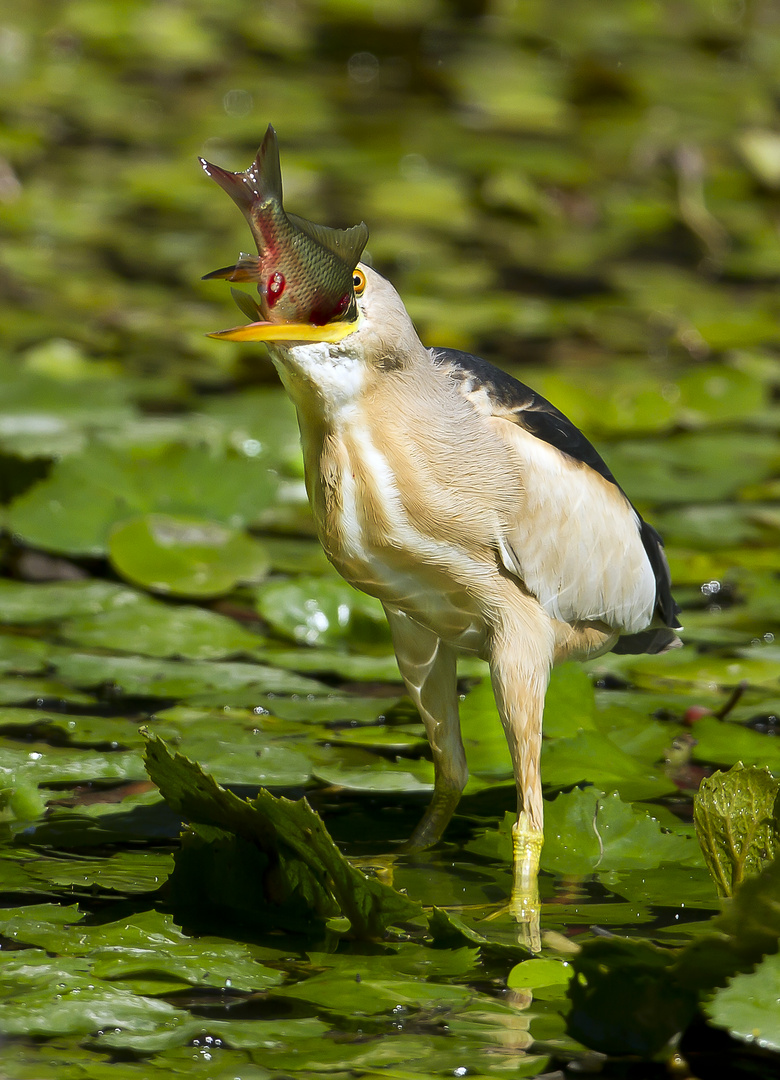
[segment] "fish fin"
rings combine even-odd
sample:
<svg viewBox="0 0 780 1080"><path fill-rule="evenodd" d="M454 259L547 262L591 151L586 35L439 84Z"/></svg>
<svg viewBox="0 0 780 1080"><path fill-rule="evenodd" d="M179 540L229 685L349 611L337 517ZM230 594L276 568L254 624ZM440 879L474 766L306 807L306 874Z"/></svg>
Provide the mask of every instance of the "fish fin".
<svg viewBox="0 0 780 1080"><path fill-rule="evenodd" d="M230 280L236 268L235 265L230 265L216 270L202 276L201 280L225 279Z"/></svg>
<svg viewBox="0 0 780 1080"><path fill-rule="evenodd" d="M231 294L239 309L253 322L262 320L262 314L258 303L248 294L235 288L231 288Z"/></svg>
<svg viewBox="0 0 780 1080"><path fill-rule="evenodd" d="M208 280L219 278L241 283L258 283L261 279L260 258L257 256L241 252L238 262L234 265L218 269L204 276L202 280Z"/></svg>
<svg viewBox="0 0 780 1080"><path fill-rule="evenodd" d="M261 259L257 256L242 252L234 269L234 272L230 280L237 282L251 282L256 283L261 280Z"/></svg>
<svg viewBox="0 0 780 1080"><path fill-rule="evenodd" d="M362 221L359 225L344 229L337 229L311 222L292 213L287 213L288 220L295 226L320 245L340 258L352 268L357 264L370 235L367 226Z"/></svg>
<svg viewBox="0 0 780 1080"><path fill-rule="evenodd" d="M201 165L208 176L215 180L240 208L251 224L251 214L258 204L273 200L282 206L282 180L277 137L273 127L269 125L259 150L252 165L244 171L231 172L200 158Z"/></svg>

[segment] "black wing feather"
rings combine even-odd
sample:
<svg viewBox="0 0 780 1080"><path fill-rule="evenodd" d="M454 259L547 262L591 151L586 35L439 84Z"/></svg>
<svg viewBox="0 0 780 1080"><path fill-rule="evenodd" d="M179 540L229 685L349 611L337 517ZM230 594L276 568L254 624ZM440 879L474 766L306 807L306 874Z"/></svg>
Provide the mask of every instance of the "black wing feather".
<svg viewBox="0 0 780 1080"><path fill-rule="evenodd" d="M596 450L577 427L549 401L526 385L484 359L454 349L438 348L430 350L434 363L449 368L451 375L464 383L471 383L473 389L485 388L494 403L507 413L509 418L538 438L591 469L623 491L611 471ZM637 511L640 523L640 535L656 580L656 605L658 614L666 626L674 628L680 625L676 615L679 609L672 596L669 570L663 551L663 541L655 529L643 520Z"/></svg>

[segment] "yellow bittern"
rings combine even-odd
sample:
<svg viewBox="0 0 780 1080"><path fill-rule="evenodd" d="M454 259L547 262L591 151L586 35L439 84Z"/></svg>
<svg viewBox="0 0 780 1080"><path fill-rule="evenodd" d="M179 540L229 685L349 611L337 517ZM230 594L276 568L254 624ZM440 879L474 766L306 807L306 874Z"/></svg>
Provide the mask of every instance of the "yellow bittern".
<svg viewBox="0 0 780 1080"><path fill-rule="evenodd" d="M203 161L202 165L244 211L259 251L207 276L256 283L260 302L241 292L236 299L253 322L212 336L265 343L297 412L303 448L306 484L320 541L333 566L352 585L380 599L387 615L400 673L425 726L435 769L434 797L405 849L422 849L437 843L454 812L468 776L459 726L456 655L478 655L489 663L495 696L511 754L517 789L512 909L538 947L538 868L543 839L543 806L540 767L544 699L552 664L566 659L594 657L607 651L658 652L676 644L676 610L661 539L636 511L595 449L564 415L534 391L480 358L447 348L425 348L392 284L359 260L368 236L365 224L343 231L320 226L283 211L277 139L270 126L254 163L247 171L232 173Z"/></svg>

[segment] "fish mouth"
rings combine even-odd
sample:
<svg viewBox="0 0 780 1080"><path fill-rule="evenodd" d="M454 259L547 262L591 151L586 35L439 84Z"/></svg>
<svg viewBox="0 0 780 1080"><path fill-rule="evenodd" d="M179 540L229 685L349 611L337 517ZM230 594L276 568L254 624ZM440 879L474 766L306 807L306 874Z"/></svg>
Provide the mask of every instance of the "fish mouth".
<svg viewBox="0 0 780 1080"><path fill-rule="evenodd" d="M211 332L206 336L217 339L241 342L327 343L338 343L357 330L360 322L360 318L347 322L332 322L321 325L291 322L274 323L265 321L259 321L220 331Z"/></svg>

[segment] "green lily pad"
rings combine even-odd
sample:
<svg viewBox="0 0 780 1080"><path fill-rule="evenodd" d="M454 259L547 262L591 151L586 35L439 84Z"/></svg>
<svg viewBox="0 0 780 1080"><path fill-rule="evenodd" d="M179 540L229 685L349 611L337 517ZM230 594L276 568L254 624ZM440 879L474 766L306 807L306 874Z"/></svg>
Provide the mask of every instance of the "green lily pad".
<svg viewBox="0 0 780 1080"><path fill-rule="evenodd" d="M380 655L360 654L353 652L318 647L303 649L266 648L256 653L258 658L280 668L318 675L335 675L347 681L372 681L401 684L401 678L394 654L390 652Z"/></svg>
<svg viewBox="0 0 780 1080"><path fill-rule="evenodd" d="M5 580L0 580L0 603L3 613L3 622L11 624L33 624L95 614L137 602L140 594L124 586L96 579L38 583Z"/></svg>
<svg viewBox="0 0 780 1080"><path fill-rule="evenodd" d="M4 677L0 683L0 706L22 704L28 702L42 703L47 700L51 701L66 702L70 705L88 705L95 702L94 696L83 691L76 690L64 683L54 679L37 679L23 678L17 675Z"/></svg>
<svg viewBox="0 0 780 1080"><path fill-rule="evenodd" d="M97 647L155 657L181 657L194 660L213 659L254 651L263 639L245 629L232 619L196 606L170 605L131 592L125 604L115 606L99 614L72 618L60 624L59 633L64 639L86 648Z"/></svg>
<svg viewBox="0 0 780 1080"><path fill-rule="evenodd" d="M307 1001L333 1014L343 1016L368 1016L391 1011L399 1006L409 1009L425 1009L463 1005L473 996L473 991L466 987L432 983L417 979L364 977L356 978L354 973L342 975L327 972L307 979L301 983L284 990L284 997ZM354 967L359 974L359 964Z"/></svg>
<svg viewBox="0 0 780 1080"><path fill-rule="evenodd" d="M47 643L33 638L28 638L0 632L0 672L10 672L24 674L40 673L46 669L50 650Z"/></svg>
<svg viewBox="0 0 780 1080"><path fill-rule="evenodd" d="M675 785L664 776L659 769L653 770L639 758L623 751L614 741L598 732L584 730L572 738L563 738L544 744L542 754L542 776L546 785L561 788L586 781L606 790L617 790L624 798L639 799L656 798L675 790Z"/></svg>
<svg viewBox="0 0 780 1080"><path fill-rule="evenodd" d="M238 582L254 582L266 576L270 565L267 553L259 542L234 529L214 521L160 514L151 514L120 523L112 527L108 541L108 551L113 566L123 577L146 588L175 596L214 597L231 591Z"/></svg>
<svg viewBox="0 0 780 1080"><path fill-rule="evenodd" d="M675 865L698 856L698 849L695 840L663 832L657 820L648 813L622 802L616 792L608 796L589 788L560 795L547 806L545 812L545 843L542 853L542 868L566 874L581 874L648 868L666 863Z"/></svg>
<svg viewBox="0 0 780 1080"><path fill-rule="evenodd" d="M567 986L573 974L573 970L566 961L539 958L524 961L514 966L507 977L507 986L511 989L519 988L534 989L541 987L556 986Z"/></svg>
<svg viewBox="0 0 780 1080"><path fill-rule="evenodd" d="M216 695L222 702L223 696L234 691L246 694L249 706L269 693L290 694L311 694L326 693L326 688L315 680L267 666L233 661L179 661L132 656L114 656L83 653L56 656L55 666L61 678L78 686L89 687L110 684L115 690L128 695L179 698L197 695Z"/></svg>
<svg viewBox="0 0 780 1080"><path fill-rule="evenodd" d="M325 577L300 576L292 581L269 582L258 589L256 599L258 611L277 633L306 645L332 645L346 640L353 643L389 641L389 633L383 609L378 600L354 589L335 575Z"/></svg>
<svg viewBox="0 0 780 1080"><path fill-rule="evenodd" d="M412 770L408 761L403 761L393 765L379 758L370 768L363 767L354 769L317 765L314 770L316 777L327 784L353 791L369 793L389 792L408 793L429 793L433 791L433 766L428 762L417 762Z"/></svg>
<svg viewBox="0 0 780 1080"><path fill-rule="evenodd" d="M155 513L177 517L209 519L236 530L254 519L273 499L276 484L267 469L244 458L212 455L203 450L173 447L159 455L129 456L101 447L59 461L48 477L15 500L8 511L8 525L20 539L45 550L77 555L105 555L112 527L118 523Z"/></svg>
<svg viewBox="0 0 780 1080"><path fill-rule="evenodd" d="M704 716L695 726L696 744L693 748L693 755L696 760L722 765L734 765L738 762L748 765L760 766L765 765L776 771L780 770L780 746L770 737L736 723L719 721L717 718Z"/></svg>

